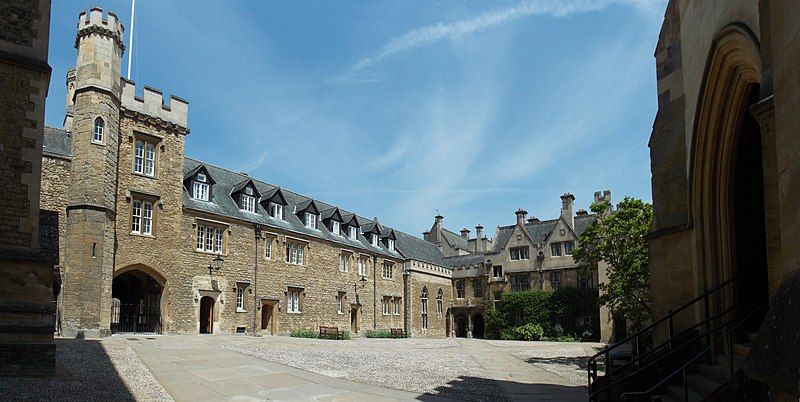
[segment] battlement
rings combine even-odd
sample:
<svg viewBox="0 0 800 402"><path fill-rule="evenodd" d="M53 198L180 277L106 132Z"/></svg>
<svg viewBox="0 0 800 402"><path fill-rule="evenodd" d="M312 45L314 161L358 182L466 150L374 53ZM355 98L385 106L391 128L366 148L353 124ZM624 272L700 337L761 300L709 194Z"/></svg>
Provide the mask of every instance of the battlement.
<svg viewBox="0 0 800 402"><path fill-rule="evenodd" d="M107 17L104 18L104 14L102 8L98 7L92 7L87 14L86 11L79 13L78 31L90 28L94 26L100 27L108 30L114 34L121 37L125 29L119 20L116 14L112 11L107 11Z"/></svg>
<svg viewBox="0 0 800 402"><path fill-rule="evenodd" d="M188 101L174 95L169 95L169 104L164 103L163 91L152 87L144 86L143 91L143 97L136 96L136 85L134 81L122 78L122 107L126 109L153 117L188 128Z"/></svg>

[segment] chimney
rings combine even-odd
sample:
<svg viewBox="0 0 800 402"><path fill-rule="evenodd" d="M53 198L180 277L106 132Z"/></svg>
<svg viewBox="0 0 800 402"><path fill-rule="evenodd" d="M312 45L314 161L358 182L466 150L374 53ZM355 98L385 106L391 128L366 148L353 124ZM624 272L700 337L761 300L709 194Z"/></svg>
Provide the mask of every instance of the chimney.
<svg viewBox="0 0 800 402"><path fill-rule="evenodd" d="M562 204L561 215L570 227L570 228L574 228L573 206L573 202L575 198L571 193L565 193L561 196Z"/></svg>
<svg viewBox="0 0 800 402"><path fill-rule="evenodd" d="M539 222L538 218L536 218L535 216L527 219L528 224L534 224Z"/></svg>
<svg viewBox="0 0 800 402"><path fill-rule="evenodd" d="M423 239L427 241L429 241L429 237L430 233L429 231L425 231L421 234L423 235Z"/></svg>
<svg viewBox="0 0 800 402"><path fill-rule="evenodd" d="M527 211L524 211L526 210L519 208L515 213L517 219L517 223L518 225L523 226L527 215Z"/></svg>
<svg viewBox="0 0 800 402"><path fill-rule="evenodd" d="M465 240L469 240L469 238L470 230L466 228L462 228L460 231L461 235Z"/></svg>
<svg viewBox="0 0 800 402"><path fill-rule="evenodd" d="M478 253L483 252L483 238L482 234L483 226L479 224L475 227L476 231L476 252Z"/></svg>
<svg viewBox="0 0 800 402"><path fill-rule="evenodd" d="M580 209L576 212L576 216L587 216L588 214L588 212L584 209Z"/></svg>

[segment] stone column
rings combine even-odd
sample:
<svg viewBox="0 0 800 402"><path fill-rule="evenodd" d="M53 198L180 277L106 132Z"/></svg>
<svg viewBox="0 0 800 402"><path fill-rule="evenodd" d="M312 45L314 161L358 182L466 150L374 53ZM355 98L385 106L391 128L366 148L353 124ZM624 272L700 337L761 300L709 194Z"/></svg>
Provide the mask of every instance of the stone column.
<svg viewBox="0 0 800 402"><path fill-rule="evenodd" d="M472 334L473 325L472 316L471 312L468 312L467 315L468 320L468 324L466 336L471 339L473 337Z"/></svg>

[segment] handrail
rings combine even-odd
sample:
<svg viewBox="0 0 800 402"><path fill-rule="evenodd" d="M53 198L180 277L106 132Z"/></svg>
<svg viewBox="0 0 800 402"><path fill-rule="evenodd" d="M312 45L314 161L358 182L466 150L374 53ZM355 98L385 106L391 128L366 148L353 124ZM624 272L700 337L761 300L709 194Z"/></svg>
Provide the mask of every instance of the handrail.
<svg viewBox="0 0 800 402"><path fill-rule="evenodd" d="M694 363L700 358L714 348L723 338L719 338L705 348L680 367L668 375L658 383L645 391L637 391L625 392L620 396L624 399L631 396L642 396L650 394L675 376L680 372L683 372L684 382L684 393L688 394L688 385L686 381L685 369ZM731 344L731 334L739 328L744 323L765 306L764 303L750 310L750 311L745 317L741 319L731 328L726 331L726 337L729 344L729 348L728 352L732 355ZM720 330L733 322L728 322L715 329L715 331ZM733 375L733 364L731 359L730 371Z"/></svg>
<svg viewBox="0 0 800 402"><path fill-rule="evenodd" d="M643 358L649 355L655 354L655 352L669 346L669 342L665 342L646 352L642 355L640 360L644 360ZM710 321L715 321L734 311L737 306L732 306L721 313L709 318ZM706 334L701 334L693 338L686 340L683 345L676 348L675 351L682 350L684 346L688 345L692 342L706 337ZM676 336L676 338L688 333L697 328L705 324L706 323L701 321L686 329ZM629 365L632 365L637 361L634 359L619 367L618 367L616 371L621 371ZM632 373L622 378L607 386L610 387L632 376ZM642 369L649 367L651 363L646 364Z"/></svg>
<svg viewBox="0 0 800 402"><path fill-rule="evenodd" d="M590 391L592 383L597 380L597 358L601 356L605 356L605 375L620 371L635 362L638 364L642 359L653 351L662 348L666 345L672 346L673 339L681 337L689 331L697 328L702 325L706 326L705 336L709 337L711 332L710 321L718 319L719 316L713 317L709 317L709 298L713 294L733 283L740 277L737 275L719 284L713 288L696 297L684 304L674 311L672 310L665 316L633 334L605 348L588 359L587 364L587 369L588 383ZM692 306L701 300L705 300L705 318L674 337L672 321L674 316ZM652 331L659 325L669 321L669 337L668 341L662 343L643 355L639 355L638 346L639 340L643 334L648 331ZM612 368L610 352L636 338L637 346L637 356L631 361L618 368ZM602 391L601 389L590 393L590 398ZM608 389L609 385L603 388ZM711 343L709 338L707 343Z"/></svg>
<svg viewBox="0 0 800 402"><path fill-rule="evenodd" d="M590 359L595 359L606 352L614 349L648 330L649 330L666 321L669 317L673 316L706 297L733 282L739 277L736 276L720 284L683 305L676 310L670 310L669 314L654 322L653 323L622 340L617 342L592 356Z"/></svg>

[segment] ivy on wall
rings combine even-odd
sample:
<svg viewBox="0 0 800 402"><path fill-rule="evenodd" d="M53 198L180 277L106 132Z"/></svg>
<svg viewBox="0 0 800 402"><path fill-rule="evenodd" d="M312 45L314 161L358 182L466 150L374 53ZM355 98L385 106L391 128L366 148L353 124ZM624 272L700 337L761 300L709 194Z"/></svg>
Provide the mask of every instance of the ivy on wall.
<svg viewBox="0 0 800 402"><path fill-rule="evenodd" d="M493 339L513 339L518 338L516 328L530 324L537 324L543 329L545 338L556 340L563 338L586 339L597 339L599 335L598 310L597 300L598 296L597 289L579 289L572 287L565 287L552 291L544 291L504 292L497 308L488 308L486 314L486 336ZM581 318L589 316L589 322L581 325Z"/></svg>

